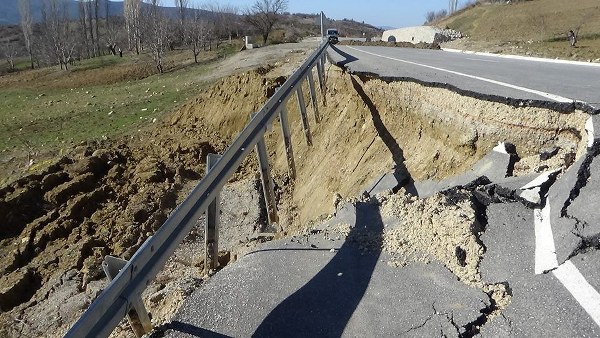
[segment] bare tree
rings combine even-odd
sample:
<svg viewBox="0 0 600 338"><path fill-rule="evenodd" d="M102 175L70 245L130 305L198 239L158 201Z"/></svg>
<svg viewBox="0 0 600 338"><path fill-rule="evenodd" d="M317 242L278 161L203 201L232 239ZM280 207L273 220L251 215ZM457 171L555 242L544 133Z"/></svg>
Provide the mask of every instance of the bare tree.
<svg viewBox="0 0 600 338"><path fill-rule="evenodd" d="M72 28L69 21L69 15L67 7L67 2L64 0L45 0L42 9L42 32L44 32L44 40L46 55L52 64L52 60L61 65L61 69L68 69L68 65L72 62L72 57L77 45L76 35Z"/></svg>
<svg viewBox="0 0 600 338"><path fill-rule="evenodd" d="M193 53L195 63L198 63L198 56L203 47L206 43L211 35L210 26L207 20L201 16L200 10L194 10L192 17L189 21L186 27L186 40L188 45L190 49Z"/></svg>
<svg viewBox="0 0 600 338"><path fill-rule="evenodd" d="M127 39L126 33L123 29L123 25L119 23L120 18L113 17L109 21L105 29L105 34L103 40L112 55L117 55L117 49L121 50L121 48L124 48L125 42ZM122 45L119 47L120 43Z"/></svg>
<svg viewBox="0 0 600 338"><path fill-rule="evenodd" d="M186 24L189 6L189 0L174 0L175 6L177 10L177 17L176 32L174 32L174 39L173 43L175 44L177 39L182 45L185 44L186 38Z"/></svg>
<svg viewBox="0 0 600 338"><path fill-rule="evenodd" d="M142 30L141 9L142 5L141 0L124 0L124 15L125 19L128 38L129 50L133 50L135 48L136 53L140 55L141 48L142 34Z"/></svg>
<svg viewBox="0 0 600 338"><path fill-rule="evenodd" d="M279 19L281 13L287 9L288 5L288 0L257 0L245 13L245 20L259 32L263 39L263 43L266 44L268 37L272 30L274 25Z"/></svg>
<svg viewBox="0 0 600 338"><path fill-rule="evenodd" d="M22 46L16 41L12 41L8 39L0 42L0 53L3 55L7 62L11 71L15 71L15 60L19 53Z"/></svg>
<svg viewBox="0 0 600 338"><path fill-rule="evenodd" d="M222 5L214 2L205 5L203 9L210 11L211 13L210 17L212 26L212 30L217 40L217 48L219 39L227 38L231 41L233 34L239 30L239 24L237 20L237 16L240 10L236 7L231 5Z"/></svg>
<svg viewBox="0 0 600 338"><path fill-rule="evenodd" d="M168 39L169 35L169 23L167 19L163 14L160 7L161 3L161 0L150 0L149 5L144 16L147 24L146 28L148 37L148 45L152 54L153 59L158 72L163 74L164 70L162 63L165 51L169 43Z"/></svg>
<svg viewBox="0 0 600 338"><path fill-rule="evenodd" d="M88 57L93 57L98 56L100 51L99 40L99 30L98 26L99 16L99 0L83 0L79 2L79 22L82 41L85 45L86 52Z"/></svg>
<svg viewBox="0 0 600 338"><path fill-rule="evenodd" d="M449 13L451 14L455 12L458 8L458 0L449 0Z"/></svg>
<svg viewBox="0 0 600 338"><path fill-rule="evenodd" d="M425 24L429 24L434 22L447 16L448 14L448 12L444 9L437 11L431 11L426 13L426 19Z"/></svg>
<svg viewBox="0 0 600 338"><path fill-rule="evenodd" d="M29 56L31 64L31 69L35 68L34 67L34 59L32 46L33 28L33 22L31 13L30 0L19 0L19 10L21 18L21 28L23 33L25 48Z"/></svg>
<svg viewBox="0 0 600 338"><path fill-rule="evenodd" d="M223 28L222 30L227 36L230 42L232 39L233 35L239 31L239 25L238 18L239 10L237 7L230 5L221 6L220 16L220 20L222 23Z"/></svg>
<svg viewBox="0 0 600 338"><path fill-rule="evenodd" d="M81 49L85 49L88 58L92 56L92 53L90 49L88 25L88 14L89 2L80 1L78 4L79 14L79 24L80 28L79 29L81 36L82 46L80 46ZM83 54L83 51L80 53Z"/></svg>
<svg viewBox="0 0 600 338"><path fill-rule="evenodd" d="M100 54L100 48L99 27L99 14L100 10L99 5L100 5L99 0L89 0L94 3L93 4L94 22L94 34L93 38L95 50L95 56L99 56Z"/></svg>

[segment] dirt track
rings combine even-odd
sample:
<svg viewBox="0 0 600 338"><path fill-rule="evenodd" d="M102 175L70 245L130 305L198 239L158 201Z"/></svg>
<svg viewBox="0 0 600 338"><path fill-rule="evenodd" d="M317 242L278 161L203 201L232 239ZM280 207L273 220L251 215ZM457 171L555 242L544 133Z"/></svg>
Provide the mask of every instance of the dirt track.
<svg viewBox="0 0 600 338"><path fill-rule="evenodd" d="M204 173L207 152L222 152L247 122L249 113L257 110L307 54L293 47L280 61L222 79L152 128L141 132L131 139L82 145L38 174L28 176L0 190L0 212L3 228L0 239L2 277L0 281L1 336L62 335L105 285L99 262L107 254L128 258L146 238L162 224L170 212ZM567 157L582 151L581 139L586 115L582 113L563 114L539 108L517 108L463 97L444 89L428 88L412 83L387 83L349 75L332 66L328 66L326 105L320 99L319 108L324 121L316 125L311 117L314 147L305 145L295 98L288 102L298 177L295 183L288 179L283 147L277 124L267 140L278 191L282 233L295 233L304 229L308 223L333 212L336 194L351 198L378 176L399 166L405 167L413 180L447 177L466 170L500 141L512 142L523 159L517 167L517 173L535 172L540 166L563 167ZM147 293L145 300L157 323L169 317L187 292L201 284L203 278L199 272L198 246L202 241L201 231L196 230L188 239L177 257L172 260ZM233 193L257 197L255 161L252 156L235 175ZM261 219L257 201L245 221L250 227L236 234L247 234L249 238L229 238L234 255L252 243L252 229ZM538 155L541 149L560 146L559 155L541 163ZM128 335L120 327L114 335ZM404 202L394 206L398 212ZM420 214L415 212L409 217L418 218Z"/></svg>

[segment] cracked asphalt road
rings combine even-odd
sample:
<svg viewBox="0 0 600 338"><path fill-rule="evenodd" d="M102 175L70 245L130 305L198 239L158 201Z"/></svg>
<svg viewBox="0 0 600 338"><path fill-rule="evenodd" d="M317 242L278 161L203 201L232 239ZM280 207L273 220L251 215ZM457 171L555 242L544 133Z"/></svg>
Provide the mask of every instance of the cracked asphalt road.
<svg viewBox="0 0 600 338"><path fill-rule="evenodd" d="M227 266L188 299L173 321L167 325L167 337L218 336L247 337L282 337L396 336L425 337L441 335L458 336L482 316L481 312L490 306L489 296L482 291L459 282L451 272L439 263L415 263L400 269L387 264L391 257L377 249L365 250L351 240L353 234L334 240L327 233L328 225L324 225L304 235L266 243L234 264ZM346 207L328 224L341 223L355 224L356 231L370 231L376 234L383 230L384 225L395 221L381 217L377 201L371 200Z"/></svg>
<svg viewBox="0 0 600 338"><path fill-rule="evenodd" d="M461 90L482 94L525 100L560 101L564 99L586 102L596 109L600 107L597 91L600 87L600 68L596 65L582 65L562 64L525 60L516 60L487 56L448 52L439 50L366 46L348 46L336 45L329 49L329 57L335 62L351 71L369 73L391 78L407 78L430 83L448 84Z"/></svg>
<svg viewBox="0 0 600 338"><path fill-rule="evenodd" d="M600 207L596 194L600 186L600 141L592 134L587 154L559 176L549 173L532 189L523 187L538 177L512 178L501 175L510 164L510 155L502 150L490 153L465 174L439 182L415 182L409 191L422 198L458 185L467 187L480 203L487 222L479 238L485 248L480 267L483 282L504 284L512 297L511 302L494 317L488 316L495 307L489 295L478 289L459 282L449 270L439 263L413 263L400 268L385 263L391 258L381 250L363 250L345 237L332 240L326 235L327 223L304 235L266 243L234 264L227 266L187 299L173 321L161 327L165 337L287 336L341 336L472 337L596 337L600 336L600 238ZM341 209L332 222L353 224L355 229L365 229L378 233L394 220L383 217L371 198ZM368 189L371 195L391 189L399 183L389 173ZM591 124L600 128L598 117L592 116Z"/></svg>
<svg viewBox="0 0 600 338"><path fill-rule="evenodd" d="M439 263L415 263L399 268L387 264L391 257L380 249L366 250L352 240L352 234L334 237L330 232L332 224L354 224L353 229L378 234L398 220L380 213L378 200L372 197L341 207L335 217L303 235L266 243L234 264L226 267L188 298L173 321L162 327L166 337L190 337L197 336L222 337L316 336L323 337L351 336L456 337L532 337L539 336L562 337L600 337L600 328L589 311L552 270L536 275L536 238L534 210L542 208L519 197L518 192L532 177L517 180L497 175L510 165L510 155L499 146L465 174L439 182L415 182L415 192L422 191L426 195L445 190L453 184L467 186L482 203L488 221L480 238L486 249L480 267L482 280L487 283L501 283L507 286L513 300L496 317L488 317L494 306L488 294L458 281L450 271ZM570 205L585 222L597 223L599 214L593 203L579 205L595 191L600 180L593 174L582 184L581 168L587 160L583 159L555 182L549 176L541 175L554 184L539 192L542 196L553 195L556 201L578 189L579 193ZM573 264L593 289L600 290L600 253L597 246L589 245L585 247L574 241L561 244L561 237L555 237L557 246L570 247L569 261L560 264ZM378 181L371 191L384 191L398 184L389 178ZM598 172L594 148L590 148L586 157L592 174ZM558 213L552 213L553 225L566 218ZM562 206L557 202L551 206L560 211ZM575 235L577 227L569 231Z"/></svg>

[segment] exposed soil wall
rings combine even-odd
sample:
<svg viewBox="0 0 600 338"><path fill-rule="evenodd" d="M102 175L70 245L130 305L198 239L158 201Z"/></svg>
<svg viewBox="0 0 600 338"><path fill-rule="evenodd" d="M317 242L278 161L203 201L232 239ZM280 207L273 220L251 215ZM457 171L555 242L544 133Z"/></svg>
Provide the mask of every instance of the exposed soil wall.
<svg viewBox="0 0 600 338"><path fill-rule="evenodd" d="M296 143L295 147L298 176L294 192L294 202L298 206L299 222L305 222L323 214L333 213L334 194L339 193L343 198L359 195L366 185L387 172L406 168L414 181L443 178L464 172L500 142L509 142L515 145L518 154L522 159L515 167L515 174L535 172L542 164L552 168L561 167L574 154L581 155L585 146L581 139L585 136L584 125L588 115L582 112L561 113L547 109L532 107L517 108L504 104L465 97L446 89L426 87L412 82L386 82L374 79L364 79L344 72L336 67L330 67L328 71L326 105L319 107L324 119L319 125L312 121L314 147L306 147L299 120L295 119L293 138ZM550 161L542 163L539 159L540 150L559 146L559 154ZM286 163L283 147L279 141L276 166L283 172ZM292 116L298 116L297 104L288 104Z"/></svg>

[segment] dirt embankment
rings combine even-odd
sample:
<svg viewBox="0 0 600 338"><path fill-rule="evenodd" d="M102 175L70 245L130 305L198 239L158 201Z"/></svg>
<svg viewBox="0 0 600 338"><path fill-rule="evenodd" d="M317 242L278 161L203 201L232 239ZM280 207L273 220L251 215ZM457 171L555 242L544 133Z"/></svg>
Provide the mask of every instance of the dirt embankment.
<svg viewBox="0 0 600 338"><path fill-rule="evenodd" d="M250 113L256 111L285 79L289 63L276 68L264 67L221 80L160 123L158 127L144 131L131 139L112 143L82 145L41 172L24 178L0 190L1 239L0 250L2 256L0 286L0 336L61 335L105 286L99 264L106 253L128 259L141 243L164 222L170 212L204 173L204 158L208 152L222 152L248 121ZM318 104L323 121L317 124L310 117L314 146L306 146L295 97L288 102L298 177L294 183L287 176L287 163L277 123L267 138L277 189L282 230L290 234L304 229L309 221L333 212L333 202L337 192L345 197L357 196L367 184L386 172L405 167L413 180L447 177L466 170L501 140L515 144L519 155L525 159L520 172L532 172L544 164L535 159L541 148L560 146L559 160L579 150L586 114L580 113L562 114L544 109L524 107L518 108L464 97L444 89L426 87L413 83L361 79L333 67L327 67L327 95ZM255 178L255 158L251 155L233 179ZM163 295L155 300L145 299L151 310L169 316L155 306L168 296ZM307 107L311 102L305 89Z"/></svg>
<svg viewBox="0 0 600 338"><path fill-rule="evenodd" d="M295 149L298 174L294 192L294 201L298 208L299 217L297 221L301 224L319 215L332 213L336 192L343 197L352 197L362 193L362 189L385 173L406 167L413 180L439 179L464 172L500 142L509 142L515 145L518 155L523 159L515 165L515 173L521 174L534 172L544 166L559 168L574 154L581 154L585 146L580 140L585 136L584 125L588 115L582 112L562 113L542 108L528 107L516 108L508 105L465 97L445 89L425 87L411 82L386 82L375 79L365 79L345 73L334 66L328 69L327 105L320 107L324 117L321 123L312 125L314 147L306 147L299 121L294 122L293 139L300 144ZM539 161L540 150L557 146L561 153L547 161ZM277 156L278 169L285 168L284 148L278 141ZM298 116L295 104L290 111L292 117Z"/></svg>

